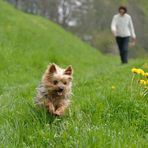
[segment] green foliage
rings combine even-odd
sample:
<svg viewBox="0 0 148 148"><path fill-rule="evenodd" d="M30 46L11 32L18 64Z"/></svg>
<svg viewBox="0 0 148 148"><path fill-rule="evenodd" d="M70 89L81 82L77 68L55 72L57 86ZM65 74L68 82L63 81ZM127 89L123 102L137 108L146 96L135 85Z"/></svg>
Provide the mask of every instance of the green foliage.
<svg viewBox="0 0 148 148"><path fill-rule="evenodd" d="M115 54L117 50L116 50L117 48L115 46L115 39L113 35L112 35L110 31L103 31L99 33L97 32L93 33L93 36L92 43L94 46L95 47L99 49L101 49L99 50L103 53L110 53Z"/></svg>
<svg viewBox="0 0 148 148"><path fill-rule="evenodd" d="M148 1L144 0L139 0L141 1L137 1L139 5L138 6L142 9L140 10L144 10L143 11L147 17L148 15L148 10L147 12L148 8Z"/></svg>
<svg viewBox="0 0 148 148"><path fill-rule="evenodd" d="M25 14L16 10L4 2L0 1L0 57L1 61L0 68L0 147L22 148L31 147L39 148L46 147L132 147L147 147L147 134L148 130L147 125L148 110L147 99L141 99L139 95L135 94L133 99L130 99L130 88L131 76L130 69L135 66L140 67L147 60L138 60L130 61L130 65L119 65L119 59L115 57L103 56L98 51L83 43L79 39L68 32L66 32L61 28L53 23L41 18ZM70 64L74 67L74 79L73 92L74 92L72 104L68 113L63 117L52 117L43 110L38 110L34 105L33 99L35 95L35 89L39 83L42 75L47 65L52 62L54 62L64 67Z"/></svg>

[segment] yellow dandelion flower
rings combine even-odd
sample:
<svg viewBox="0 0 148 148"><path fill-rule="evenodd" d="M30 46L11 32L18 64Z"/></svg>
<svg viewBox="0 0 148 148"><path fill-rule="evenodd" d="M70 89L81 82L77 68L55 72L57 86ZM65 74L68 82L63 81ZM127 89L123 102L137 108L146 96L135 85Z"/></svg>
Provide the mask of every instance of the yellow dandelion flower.
<svg viewBox="0 0 148 148"><path fill-rule="evenodd" d="M148 83L144 80L140 80L139 83L142 85L146 85Z"/></svg>
<svg viewBox="0 0 148 148"><path fill-rule="evenodd" d="M138 69L136 68L132 68L132 70L130 70L134 73L137 73L138 71Z"/></svg>
<svg viewBox="0 0 148 148"><path fill-rule="evenodd" d="M148 73L147 71L144 75L147 79L148 77Z"/></svg>
<svg viewBox="0 0 148 148"><path fill-rule="evenodd" d="M132 72L136 74L139 74L144 76L145 74L144 70L135 68L132 68Z"/></svg>
<svg viewBox="0 0 148 148"><path fill-rule="evenodd" d="M141 74L141 73L140 69L137 69L137 74Z"/></svg>
<svg viewBox="0 0 148 148"><path fill-rule="evenodd" d="M139 70L139 74L143 75L144 77L145 73L144 70L140 69L137 70Z"/></svg>
<svg viewBox="0 0 148 148"><path fill-rule="evenodd" d="M113 90L117 88L113 85L111 88L112 88Z"/></svg>

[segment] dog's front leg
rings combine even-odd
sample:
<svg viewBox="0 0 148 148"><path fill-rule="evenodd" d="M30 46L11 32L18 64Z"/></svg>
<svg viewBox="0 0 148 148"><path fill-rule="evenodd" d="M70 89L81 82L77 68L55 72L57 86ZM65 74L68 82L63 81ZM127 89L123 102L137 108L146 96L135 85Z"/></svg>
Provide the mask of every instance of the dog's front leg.
<svg viewBox="0 0 148 148"><path fill-rule="evenodd" d="M47 105L47 108L50 113L54 113L55 112L55 108L52 102L50 100Z"/></svg>
<svg viewBox="0 0 148 148"><path fill-rule="evenodd" d="M54 114L60 116L64 115L65 111L68 106L66 105L62 105L60 106L55 110Z"/></svg>

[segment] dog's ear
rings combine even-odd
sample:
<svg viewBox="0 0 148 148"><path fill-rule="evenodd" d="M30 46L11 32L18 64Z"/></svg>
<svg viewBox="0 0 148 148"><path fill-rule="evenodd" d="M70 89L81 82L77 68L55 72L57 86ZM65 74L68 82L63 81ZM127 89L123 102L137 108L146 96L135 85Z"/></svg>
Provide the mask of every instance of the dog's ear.
<svg viewBox="0 0 148 148"><path fill-rule="evenodd" d="M73 73L73 70L71 65L69 66L68 66L64 72L65 75L70 75L70 77Z"/></svg>
<svg viewBox="0 0 148 148"><path fill-rule="evenodd" d="M56 73L57 69L56 70L56 65L55 64L51 64L49 67L48 71L50 75L51 74Z"/></svg>

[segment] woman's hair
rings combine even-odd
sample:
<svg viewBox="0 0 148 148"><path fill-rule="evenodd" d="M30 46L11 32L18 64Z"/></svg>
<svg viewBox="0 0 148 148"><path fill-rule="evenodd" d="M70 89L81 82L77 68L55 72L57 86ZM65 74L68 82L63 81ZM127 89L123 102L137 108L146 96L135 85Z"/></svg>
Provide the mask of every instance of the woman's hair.
<svg viewBox="0 0 148 148"><path fill-rule="evenodd" d="M127 12L127 8L124 6L120 6L118 10L120 11L121 9L125 11L126 14Z"/></svg>

